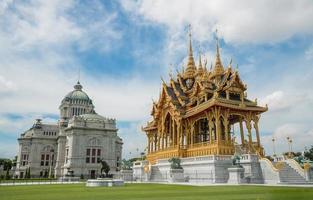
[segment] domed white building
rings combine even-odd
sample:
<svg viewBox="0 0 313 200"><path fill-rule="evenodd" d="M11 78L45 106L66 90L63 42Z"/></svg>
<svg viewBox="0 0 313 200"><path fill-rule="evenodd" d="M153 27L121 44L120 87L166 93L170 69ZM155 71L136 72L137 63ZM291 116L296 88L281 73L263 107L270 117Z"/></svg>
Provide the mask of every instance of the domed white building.
<svg viewBox="0 0 313 200"><path fill-rule="evenodd" d="M30 171L31 177L46 177L50 176L59 177L64 176L69 171L73 172L74 176L81 176L90 178L94 178L99 175L101 166L100 160L104 159L110 166L110 173L114 173L119 170L122 150L122 140L117 134L116 121L113 119L109 119L97 114L94 109L94 105L89 97L82 89L82 85L79 82L74 86L74 90L67 94L62 101L60 107L60 116L59 123L54 125L42 123L40 119L37 119L33 126L18 138L19 148L16 172L15 173L17 177L22 178Z"/></svg>

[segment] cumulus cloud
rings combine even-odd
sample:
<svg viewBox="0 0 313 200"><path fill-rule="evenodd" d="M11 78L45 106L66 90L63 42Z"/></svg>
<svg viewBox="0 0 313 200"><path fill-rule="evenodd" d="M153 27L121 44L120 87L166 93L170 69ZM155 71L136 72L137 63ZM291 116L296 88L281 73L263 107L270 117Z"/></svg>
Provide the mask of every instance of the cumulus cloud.
<svg viewBox="0 0 313 200"><path fill-rule="evenodd" d="M1 44L0 51L0 102L3 106L0 111L0 124L2 138L6 135L18 135L33 125L33 120L39 117L43 118L44 122L55 123L57 119L45 116L57 116L59 112L58 107L62 99L69 91L73 90L73 86L77 80L78 68L84 69L73 52L73 48L78 51L86 51L91 49L100 53L104 53L115 48L119 45L118 40L123 36L116 22L116 14L107 10L99 1L93 1L89 6L75 1L42 1L32 0L27 2L17 1L6 1L0 3L0 40ZM148 109L148 103L153 95L154 85L145 83L142 79L130 75L128 79L115 79L104 74L95 77L82 70L81 75L83 80L81 81L87 92L94 101L98 114L124 120L137 121ZM7 114L13 114L19 117L13 118ZM8 155L4 151L0 150L1 155ZM12 151L11 156L16 152Z"/></svg>
<svg viewBox="0 0 313 200"><path fill-rule="evenodd" d="M312 127L308 127L306 124L296 123L287 123L277 127L273 134L273 135L264 136L261 138L263 143L267 150L267 154L273 154L273 146L274 144L275 145L276 154L280 154L284 152L288 152L289 148L287 138L288 136L292 141L292 150L296 152L301 152L305 150L305 148L309 148L312 144L312 140L308 139L313 137L313 131ZM275 142L272 141L273 137L275 140Z"/></svg>
<svg viewBox="0 0 313 200"><path fill-rule="evenodd" d="M263 43L283 41L297 34L313 34L313 28L310 23L313 18L313 3L309 0L303 0L297 1L293 0L283 1L274 1L268 0L264 1L232 0L234 1L218 0L213 1L199 0L175 0L171 1L161 0L156 1L152 0L143 0L130 2L125 0L121 2L125 9L135 14L132 15L140 17L150 22L164 24L170 28L172 33L178 30L182 31L184 26L190 22L194 28L194 33L199 40L209 40L211 32L218 28L220 34L227 42L238 43Z"/></svg>
<svg viewBox="0 0 313 200"><path fill-rule="evenodd" d="M123 148L123 152L124 158L140 157L140 153L146 151L146 146L147 142L143 132L141 130L141 126L145 123L142 121L136 121L138 122L133 122L129 124L126 126L119 128L119 134L123 139L124 137L123 143L124 141ZM129 137L129 134L133 135L131 136L133 137Z"/></svg>
<svg viewBox="0 0 313 200"><path fill-rule="evenodd" d="M279 90L280 91L275 91L261 99L260 104L262 105L266 105L266 103L269 107L270 111L275 112L273 111L278 111L291 108L291 107L295 106L302 101L305 100L305 95L303 94L289 94L283 91Z"/></svg>

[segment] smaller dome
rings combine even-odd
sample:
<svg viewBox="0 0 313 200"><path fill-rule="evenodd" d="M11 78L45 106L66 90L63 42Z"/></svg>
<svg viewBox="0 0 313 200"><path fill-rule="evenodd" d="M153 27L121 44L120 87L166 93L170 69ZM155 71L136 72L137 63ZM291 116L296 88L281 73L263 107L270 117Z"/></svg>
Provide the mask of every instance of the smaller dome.
<svg viewBox="0 0 313 200"><path fill-rule="evenodd" d="M64 99L70 99L74 100L75 99L80 100L84 100L89 101L90 99L88 95L83 91L82 90L83 87L82 86L79 81L78 81L76 85L74 87L75 90L72 91L66 95Z"/></svg>

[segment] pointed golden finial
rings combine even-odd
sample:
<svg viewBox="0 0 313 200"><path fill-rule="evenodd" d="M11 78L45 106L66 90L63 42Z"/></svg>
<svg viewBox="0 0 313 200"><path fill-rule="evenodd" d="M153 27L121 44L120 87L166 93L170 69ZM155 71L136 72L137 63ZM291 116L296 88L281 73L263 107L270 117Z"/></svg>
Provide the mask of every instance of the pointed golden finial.
<svg viewBox="0 0 313 200"><path fill-rule="evenodd" d="M169 77L172 79L173 78L172 71L173 66L171 62L170 64Z"/></svg>
<svg viewBox="0 0 313 200"><path fill-rule="evenodd" d="M162 83L165 84L166 84L162 76L161 77Z"/></svg>
<svg viewBox="0 0 313 200"><path fill-rule="evenodd" d="M228 67L230 70L232 67L231 63L232 65L232 59L231 57Z"/></svg>
<svg viewBox="0 0 313 200"><path fill-rule="evenodd" d="M201 53L201 52L199 52L199 68L202 68Z"/></svg>
<svg viewBox="0 0 313 200"><path fill-rule="evenodd" d="M215 33L216 45L216 56L214 70L214 75L222 75L224 73L224 69L222 64L220 56L219 43L218 35L218 31L217 28Z"/></svg>
<svg viewBox="0 0 313 200"><path fill-rule="evenodd" d="M192 42L191 35L192 37L191 32L191 26L189 23L189 48L187 65L186 72L184 74L184 78L193 78L196 72L196 69L194 60L193 55Z"/></svg>
<svg viewBox="0 0 313 200"><path fill-rule="evenodd" d="M192 40L191 25L190 23L188 26L189 43L189 56L192 56L193 57Z"/></svg>

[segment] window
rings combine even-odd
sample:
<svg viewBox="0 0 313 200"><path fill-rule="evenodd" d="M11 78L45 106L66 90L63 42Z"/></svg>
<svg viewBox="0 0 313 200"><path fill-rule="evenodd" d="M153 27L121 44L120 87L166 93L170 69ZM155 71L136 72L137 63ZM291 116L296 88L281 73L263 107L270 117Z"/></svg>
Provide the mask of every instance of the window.
<svg viewBox="0 0 313 200"><path fill-rule="evenodd" d="M54 150L49 146L47 146L47 148L46 146L41 154L40 166L51 166L49 165L53 166L55 162L54 161Z"/></svg>
<svg viewBox="0 0 313 200"><path fill-rule="evenodd" d="M21 162L22 166L24 166L28 165L28 162L29 154L22 154L21 158L22 158Z"/></svg>
<svg viewBox="0 0 313 200"><path fill-rule="evenodd" d="M41 156L41 166L44 166L45 155L43 153Z"/></svg>
<svg viewBox="0 0 313 200"><path fill-rule="evenodd" d="M101 149L99 148L87 148L86 151L86 163L100 163L101 157Z"/></svg>

